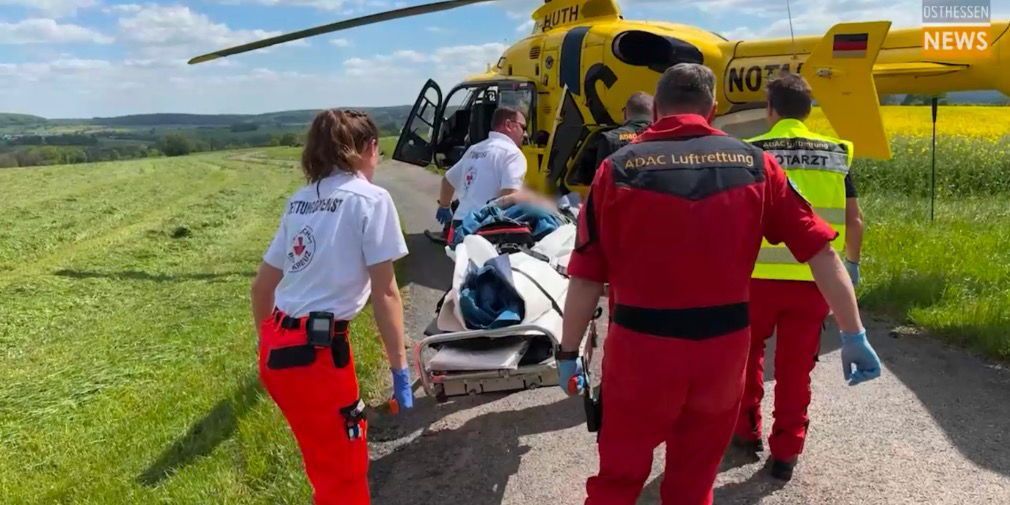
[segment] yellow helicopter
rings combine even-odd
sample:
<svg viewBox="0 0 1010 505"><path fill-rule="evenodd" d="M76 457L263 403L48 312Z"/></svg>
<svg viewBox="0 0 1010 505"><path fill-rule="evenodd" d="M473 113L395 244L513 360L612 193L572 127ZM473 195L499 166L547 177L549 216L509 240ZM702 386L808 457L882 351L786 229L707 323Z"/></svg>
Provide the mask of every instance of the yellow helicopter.
<svg viewBox="0 0 1010 505"><path fill-rule="evenodd" d="M719 78L716 126L738 136L755 134L763 124L765 102L763 84L781 70L798 72L810 82L815 98L838 135L854 142L856 157L889 159L890 149L880 114L878 94L929 94L967 90L998 90L1010 96L1010 24L1003 20L991 23L989 50L984 58L965 60L926 58L923 54L923 28L892 30L888 21L835 24L825 35L736 42L697 27L664 22L625 20L615 0L548 0L531 14L535 24L531 34L509 47L486 73L469 77L445 94L431 79L425 84L403 128L392 158L409 164L448 167L458 160L468 146L487 137L493 110L501 104L525 110L531 136L522 149L528 160L527 182L532 189L547 193L575 191L585 196L594 168L582 152L601 133L619 125L626 100L635 91L652 92L662 71L680 62L701 63L711 68ZM404 8L324 25L214 52L189 60L193 64L312 36L385 21L456 8L494 0L451 0Z"/></svg>

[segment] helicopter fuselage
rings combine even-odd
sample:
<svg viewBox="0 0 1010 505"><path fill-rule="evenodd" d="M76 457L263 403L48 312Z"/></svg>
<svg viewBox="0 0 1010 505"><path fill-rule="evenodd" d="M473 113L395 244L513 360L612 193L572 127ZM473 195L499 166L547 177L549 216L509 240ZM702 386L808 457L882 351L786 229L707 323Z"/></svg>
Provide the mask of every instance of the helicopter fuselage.
<svg viewBox="0 0 1010 505"><path fill-rule="evenodd" d="M705 64L717 74L717 109L714 123L733 135L753 135L765 127L765 83L783 70L824 78L813 84L816 98L836 131L856 144L856 156L889 157L886 136L879 118L879 95L905 93L928 94L961 90L995 89L1010 93L1010 43L1000 43L1008 29L1007 21L992 23L992 50L987 60L968 63L922 59L922 29L889 30L889 22L850 25L856 35L830 32L826 35L751 41L733 41L693 26L664 22L624 20L612 0L556 0L546 3L534 13L534 32L510 46L486 73L472 76L456 88L473 88L492 85L505 90L522 88L531 98L521 103L532 127L530 143L522 147L529 162L527 181L532 188L548 192L571 190L586 193L587 178L573 178L582 163L579 153L600 133L623 122L623 109L629 96L638 90L652 93L663 70L681 62ZM451 164L455 157L438 158L434 153L447 151L440 126L445 119L440 108L429 136L436 165ZM841 55L837 51L839 36L863 40L864 51ZM417 135L409 120L399 144L410 143ZM471 132L466 145L482 140ZM837 44L832 54L831 40ZM474 120L486 120L486 114Z"/></svg>

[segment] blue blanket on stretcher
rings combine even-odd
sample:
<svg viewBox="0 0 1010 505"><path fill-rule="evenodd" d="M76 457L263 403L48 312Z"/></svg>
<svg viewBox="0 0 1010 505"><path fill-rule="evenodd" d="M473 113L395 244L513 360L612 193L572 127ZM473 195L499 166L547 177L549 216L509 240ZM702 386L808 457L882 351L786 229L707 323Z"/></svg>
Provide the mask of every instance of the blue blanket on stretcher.
<svg viewBox="0 0 1010 505"><path fill-rule="evenodd" d="M504 209L492 204L473 211L463 218L461 224L455 229L451 246L454 247L463 241L465 236L476 233L480 228L491 225L506 223L527 225L532 232L533 239L538 241L554 231L564 224L563 218L541 206L524 203L520 203Z"/></svg>
<svg viewBox="0 0 1010 505"><path fill-rule="evenodd" d="M476 267L472 262L461 287L459 299L460 310L468 329L495 329L517 324L523 320L525 313L524 303L514 285L509 256L503 255L488 260L482 267Z"/></svg>

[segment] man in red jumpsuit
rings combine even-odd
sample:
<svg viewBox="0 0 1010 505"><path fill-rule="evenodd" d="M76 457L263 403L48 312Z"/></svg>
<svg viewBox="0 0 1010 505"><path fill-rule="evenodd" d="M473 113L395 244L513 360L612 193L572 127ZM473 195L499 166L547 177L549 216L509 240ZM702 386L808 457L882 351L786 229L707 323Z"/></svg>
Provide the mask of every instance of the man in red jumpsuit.
<svg viewBox="0 0 1010 505"><path fill-rule="evenodd" d="M744 394L733 441L734 445L755 452L763 451L761 406L764 395L764 365L765 343L774 333L776 339L775 368L774 423L768 438L772 463L770 475L781 480L791 480L794 468L802 454L809 425L808 409L812 399L811 375L819 354L823 321L828 317L829 309L805 266L796 262L781 248L763 244L752 279L751 290L751 316L752 346L748 362ZM850 171L853 149L852 143L811 132L804 123L811 111L813 98L809 84L799 75L785 73L767 84L769 133L747 140L775 156L796 188L809 200L816 212L833 226L839 234L832 245L840 253L859 258L862 228ZM847 258L845 263L853 283L858 282L858 263Z"/></svg>
<svg viewBox="0 0 1010 505"><path fill-rule="evenodd" d="M863 335L842 344L846 362L860 373L879 372L879 361L865 338L852 286L839 257L828 245L836 234L788 183L782 168L760 149L730 137L708 125L715 110L715 77L706 66L679 63L661 76L655 96L656 122L630 145L616 152L599 167L580 218L577 245L568 267L571 280L567 296L561 348L557 356L561 388L583 373L577 351L607 282L614 288L612 323L605 344L602 384L602 425L599 435L600 470L587 484L587 505L634 505L650 472L654 448L666 442L666 472L661 488L663 505L708 505L721 458L731 439L742 395L745 366L750 345L748 307L750 278L763 236L773 243L785 243L796 258L809 265L844 334Z"/></svg>

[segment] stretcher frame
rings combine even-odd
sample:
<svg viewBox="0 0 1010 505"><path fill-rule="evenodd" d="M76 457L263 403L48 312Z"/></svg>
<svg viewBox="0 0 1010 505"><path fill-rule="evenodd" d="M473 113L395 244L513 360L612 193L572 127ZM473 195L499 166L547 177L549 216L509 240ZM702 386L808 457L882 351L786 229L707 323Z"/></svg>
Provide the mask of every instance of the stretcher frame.
<svg viewBox="0 0 1010 505"><path fill-rule="evenodd" d="M453 396L473 395L496 392L504 392L535 389L544 386L553 386L559 384L555 358L560 343L552 331L538 325L526 324L512 326L491 330L471 330L436 334L428 336L416 343L414 349L415 361L421 383L426 394L443 403ZM493 369L469 372L459 372L446 375L433 373L424 357L425 351L436 345L479 337L498 338L511 336L547 337L551 343L551 355L542 362L532 365L520 366L516 369Z"/></svg>

